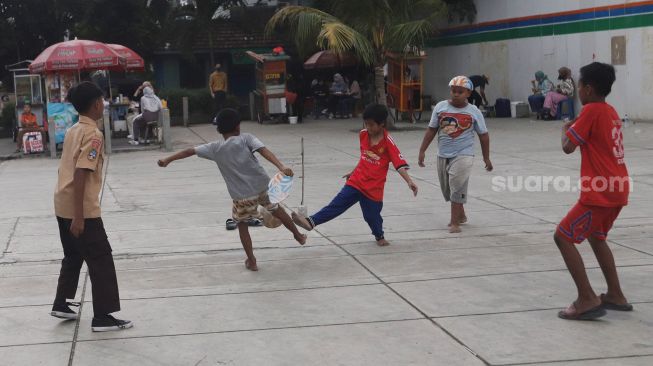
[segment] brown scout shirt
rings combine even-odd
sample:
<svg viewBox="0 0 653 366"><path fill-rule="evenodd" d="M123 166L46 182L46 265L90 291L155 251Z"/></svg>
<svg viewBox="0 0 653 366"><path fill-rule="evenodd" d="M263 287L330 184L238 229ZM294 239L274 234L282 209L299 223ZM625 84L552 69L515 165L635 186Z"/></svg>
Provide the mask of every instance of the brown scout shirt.
<svg viewBox="0 0 653 366"><path fill-rule="evenodd" d="M57 217L72 219L74 215L74 196L73 177L76 168L87 169L91 171L88 177L85 187L83 206L83 214L85 219L92 218L99 218L101 214L99 196L102 184L102 172L104 156L103 145L103 136L97 127L96 122L85 116L80 115L79 122L73 126L66 132L58 174L58 180L54 196L55 213Z"/></svg>

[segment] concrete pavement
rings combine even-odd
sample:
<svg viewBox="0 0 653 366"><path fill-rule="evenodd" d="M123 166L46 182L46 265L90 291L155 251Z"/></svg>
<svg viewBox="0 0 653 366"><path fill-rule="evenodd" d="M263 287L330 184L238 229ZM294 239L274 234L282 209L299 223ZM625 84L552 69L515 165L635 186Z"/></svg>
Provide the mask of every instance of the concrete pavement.
<svg viewBox="0 0 653 366"><path fill-rule="evenodd" d="M155 161L166 153L149 151L110 155L105 165L106 177L102 198L103 216L116 259L123 311L116 315L135 321L135 328L121 332L93 334L89 328L92 316L90 282L83 273L77 299L83 301L80 321L62 322L49 316L62 254L51 203L58 161L43 158L0 162L0 317L0 365L528 365L649 365L653 363L653 209L652 124L636 124L625 131L626 160L635 183L630 205L624 209L609 237L627 297L635 306L634 313L611 313L597 322L573 322L557 319L556 312L575 298L575 290L552 238L555 226L577 199L576 192L498 192L492 189L493 176L568 176L578 180L580 154L564 155L560 150L560 123L495 118L489 121L494 172L486 173L477 156L466 209L470 221L459 235L447 233L449 211L440 194L435 169L435 145L429 151L426 168L417 168L416 160L424 125L403 125L393 136L410 164L420 191L416 199L396 172L390 172L384 202L384 228L391 247L377 248L357 206L309 234L309 244L300 248L285 229L251 228L260 272L246 271L238 233L224 230L224 222L230 215L231 203L216 165L194 157L159 169ZM345 183L340 177L357 163L359 120L313 121L300 125L263 125L244 123L242 129L258 136L278 157L299 172L299 138L306 139L306 201L310 213L326 204ZM174 129L175 150L218 138L211 125ZM596 291L606 291L602 275L587 243L580 247ZM298 207L300 186L298 181L287 206Z"/></svg>

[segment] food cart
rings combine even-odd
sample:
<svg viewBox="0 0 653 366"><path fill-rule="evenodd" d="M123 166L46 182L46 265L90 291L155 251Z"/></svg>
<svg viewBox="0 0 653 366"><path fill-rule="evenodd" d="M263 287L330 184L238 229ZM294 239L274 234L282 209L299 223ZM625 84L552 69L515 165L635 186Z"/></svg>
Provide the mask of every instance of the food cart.
<svg viewBox="0 0 653 366"><path fill-rule="evenodd" d="M404 113L408 113L411 121L419 121L424 108L422 94L423 96L423 62L427 56L421 52L414 54L398 54L389 52L387 55L388 64L387 97L387 104L389 109L395 120L399 120L400 114Z"/></svg>
<svg viewBox="0 0 653 366"><path fill-rule="evenodd" d="M30 104L32 108L32 112L36 115L38 125L47 129L47 122L44 116L44 103L42 89L42 81L40 75L32 75L28 74L28 69L25 68L9 69L14 75L15 97L16 102L15 115L17 123L14 130L14 140L16 139L19 125L20 117L23 111L23 106L26 104Z"/></svg>
<svg viewBox="0 0 653 366"><path fill-rule="evenodd" d="M256 89L251 94L250 100L252 105L253 119L255 116L260 124L270 120L274 123L284 122L288 121L286 93L286 78L287 80L286 61L291 58L284 54L258 54L248 50L246 54L256 62L255 70L256 74Z"/></svg>

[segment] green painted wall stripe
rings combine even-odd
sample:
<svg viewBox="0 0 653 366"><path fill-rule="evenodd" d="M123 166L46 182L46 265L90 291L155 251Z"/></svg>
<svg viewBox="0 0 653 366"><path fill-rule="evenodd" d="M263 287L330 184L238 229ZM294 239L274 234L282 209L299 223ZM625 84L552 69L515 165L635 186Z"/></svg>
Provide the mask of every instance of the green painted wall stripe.
<svg viewBox="0 0 653 366"><path fill-rule="evenodd" d="M450 37L440 37L431 39L426 42L427 47L433 48L478 43L515 39L581 33L653 26L653 14L640 14L640 15L617 17L593 20L538 26L519 28Z"/></svg>

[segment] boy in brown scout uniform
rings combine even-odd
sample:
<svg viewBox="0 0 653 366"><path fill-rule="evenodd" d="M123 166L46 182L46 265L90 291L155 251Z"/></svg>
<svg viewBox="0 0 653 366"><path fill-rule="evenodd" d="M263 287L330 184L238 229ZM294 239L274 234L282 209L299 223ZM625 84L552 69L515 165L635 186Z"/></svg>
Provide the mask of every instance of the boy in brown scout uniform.
<svg viewBox="0 0 653 366"><path fill-rule="evenodd" d="M66 132L54 198L54 203L64 255L51 315L63 319L77 319L79 315L68 307L77 304L66 301L75 298L81 267L86 261L92 286L94 316L92 322L92 331L110 331L131 328L134 324L130 321L117 319L109 314L120 310L118 286L111 248L102 222L99 197L102 184L103 152L103 137L95 122L102 117L104 108L102 91L92 83L83 82L69 91L68 98L80 115L79 121Z"/></svg>

